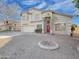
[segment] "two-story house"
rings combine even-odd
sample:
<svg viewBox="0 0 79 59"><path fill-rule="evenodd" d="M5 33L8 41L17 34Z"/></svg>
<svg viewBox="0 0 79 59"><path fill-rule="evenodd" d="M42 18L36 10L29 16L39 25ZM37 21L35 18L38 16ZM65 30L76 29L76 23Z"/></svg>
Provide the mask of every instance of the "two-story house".
<svg viewBox="0 0 79 59"><path fill-rule="evenodd" d="M39 9L33 8L31 9L30 9L27 11L21 13L21 31L24 32L36 32L34 31L38 28L41 28L42 29L42 33L51 33L64 34L70 34L71 30L70 31L71 25L71 20L72 16L68 15L55 12L51 11L52 10L44 11Z"/></svg>

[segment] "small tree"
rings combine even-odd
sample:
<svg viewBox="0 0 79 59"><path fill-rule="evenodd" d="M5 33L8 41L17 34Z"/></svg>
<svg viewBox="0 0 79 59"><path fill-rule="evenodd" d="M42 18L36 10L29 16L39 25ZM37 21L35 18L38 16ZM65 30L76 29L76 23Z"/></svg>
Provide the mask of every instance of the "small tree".
<svg viewBox="0 0 79 59"><path fill-rule="evenodd" d="M75 26L72 25L71 28L71 36L73 36L73 32L75 31Z"/></svg>

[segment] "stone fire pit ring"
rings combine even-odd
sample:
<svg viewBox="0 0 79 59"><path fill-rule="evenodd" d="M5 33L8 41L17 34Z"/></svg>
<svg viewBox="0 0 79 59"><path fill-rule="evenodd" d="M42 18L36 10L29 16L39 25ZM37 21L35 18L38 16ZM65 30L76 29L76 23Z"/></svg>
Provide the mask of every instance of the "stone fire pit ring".
<svg viewBox="0 0 79 59"><path fill-rule="evenodd" d="M59 46L56 42L48 41L40 41L38 44L40 47L41 48L49 50L54 50L59 48Z"/></svg>

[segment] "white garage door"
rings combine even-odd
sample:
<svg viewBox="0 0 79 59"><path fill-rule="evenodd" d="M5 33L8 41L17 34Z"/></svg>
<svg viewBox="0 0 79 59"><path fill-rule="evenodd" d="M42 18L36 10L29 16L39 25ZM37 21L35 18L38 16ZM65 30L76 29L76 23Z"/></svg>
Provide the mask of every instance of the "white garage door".
<svg viewBox="0 0 79 59"><path fill-rule="evenodd" d="M32 26L23 26L22 28L22 32L34 32L35 31L35 27L31 25Z"/></svg>

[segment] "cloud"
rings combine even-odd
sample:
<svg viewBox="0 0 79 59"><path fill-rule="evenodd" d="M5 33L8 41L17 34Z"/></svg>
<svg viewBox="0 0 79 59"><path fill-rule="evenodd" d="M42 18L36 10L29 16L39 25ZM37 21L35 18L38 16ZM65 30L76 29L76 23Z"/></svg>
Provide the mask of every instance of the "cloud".
<svg viewBox="0 0 79 59"><path fill-rule="evenodd" d="M74 3L72 3L72 0L0 0L0 19L3 19L6 18L8 15L11 19L19 19L20 17L19 15L21 12L23 12L23 11L27 11L29 8L33 8L34 7L39 9L47 10L50 9L56 11L57 12L65 13L65 14L75 14L75 15L78 14L79 11L76 10ZM79 19L79 18L72 18L76 20L76 19ZM17 15L17 16L14 16L14 15ZM74 20L73 22L75 22ZM77 22L79 22L78 20ZM8 8L8 7L10 7ZM17 14L18 14L18 15Z"/></svg>

